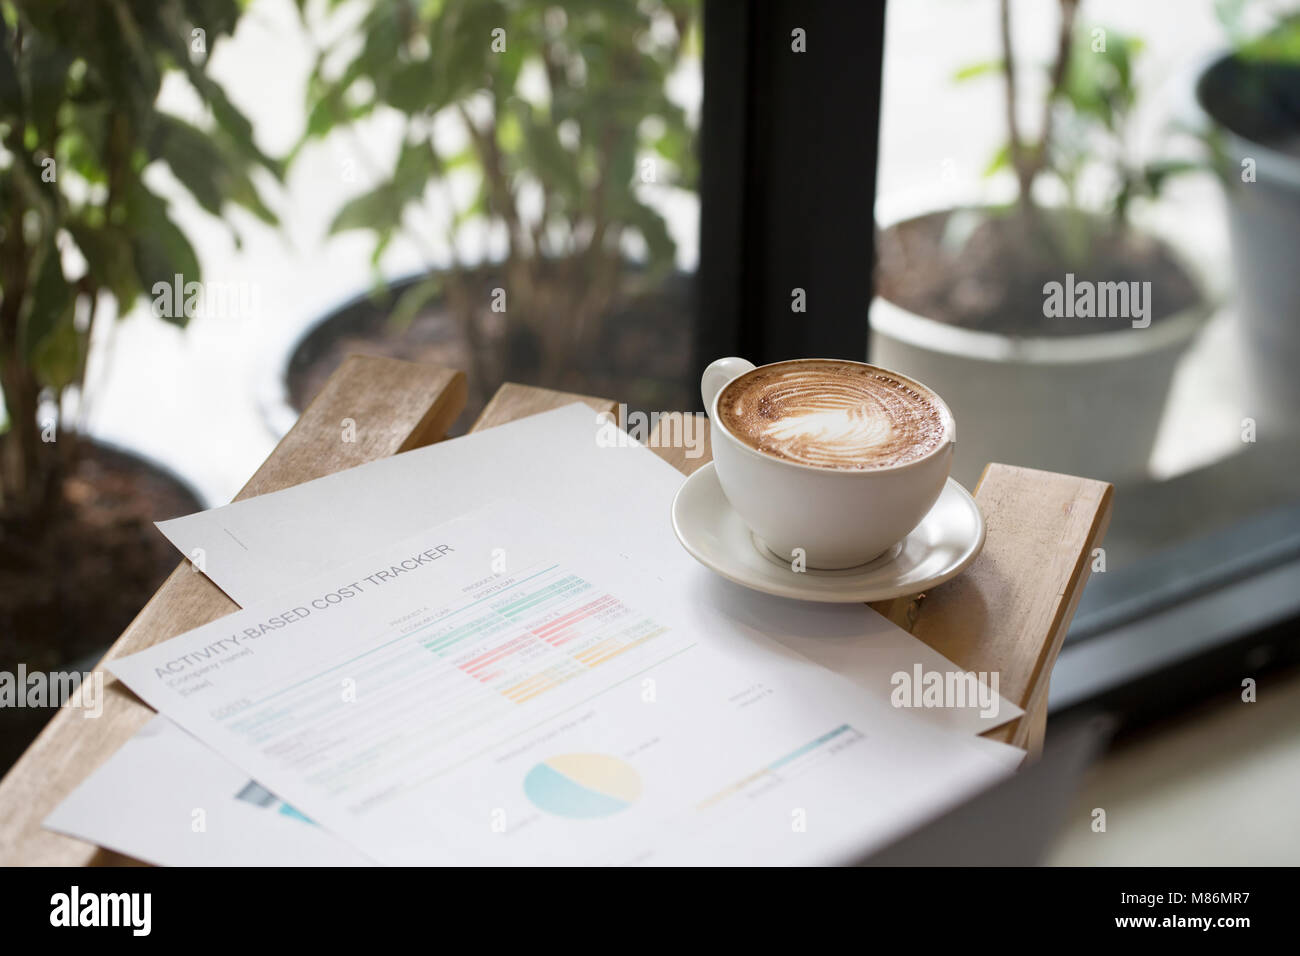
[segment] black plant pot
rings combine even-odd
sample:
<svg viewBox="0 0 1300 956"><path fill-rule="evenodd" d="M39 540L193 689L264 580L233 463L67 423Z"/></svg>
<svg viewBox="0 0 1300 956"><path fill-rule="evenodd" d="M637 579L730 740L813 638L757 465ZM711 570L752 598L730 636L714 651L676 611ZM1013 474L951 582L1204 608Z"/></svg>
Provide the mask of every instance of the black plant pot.
<svg viewBox="0 0 1300 956"><path fill-rule="evenodd" d="M542 348L531 331L505 322L490 357L501 379L605 395L626 400L629 406L657 409L688 408L693 401L691 335L693 282L685 273L672 273L660 283L617 305L606 318L594 361L584 364L575 359L565 382L544 382L536 375ZM382 292L357 294L312 322L274 359L259 389L259 406L269 429L278 437L288 430L319 387L347 353L381 354L472 370L470 346L461 323L451 316L438 317L427 310L399 337L388 326L388 317L403 292L427 278L426 272L394 280ZM492 383L471 382L470 403L452 432L464 429L488 398ZM499 282L490 268L481 276L485 293ZM441 302L436 299L429 304L435 314ZM629 276L640 275L634 267L629 267Z"/></svg>
<svg viewBox="0 0 1300 956"><path fill-rule="evenodd" d="M5 515L0 533L0 670L15 673L20 664L30 673L89 671L182 558L150 523L201 510L203 503L190 485L166 467L130 450L82 437L82 462L65 480L65 494L71 501L32 525L30 520ZM0 708L0 773L17 758L55 712L52 706Z"/></svg>

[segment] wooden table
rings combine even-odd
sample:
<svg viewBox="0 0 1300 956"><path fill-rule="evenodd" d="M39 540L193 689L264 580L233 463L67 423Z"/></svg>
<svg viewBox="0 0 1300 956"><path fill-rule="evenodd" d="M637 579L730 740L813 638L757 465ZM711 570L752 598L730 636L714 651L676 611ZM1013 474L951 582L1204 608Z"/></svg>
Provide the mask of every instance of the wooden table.
<svg viewBox="0 0 1300 956"><path fill-rule="evenodd" d="M925 594L872 605L966 670L1000 672L1000 692L1025 710L1026 716L987 735L1032 751L1041 746L1050 673L1110 517L1112 489L1107 483L998 464L988 466L974 494L988 525L983 553L963 575ZM347 360L238 495L242 500L439 440L464 406L467 387L462 373L390 359L354 356ZM150 719L154 713L106 671L104 712L91 722L66 708L57 713L0 784L0 865L130 864L130 858L42 829L39 823L66 795ZM238 607L203 575L183 561L107 653L104 661L131 654L235 611ZM576 401L614 413L615 401L508 384L500 389L473 425L474 432ZM654 448L657 453L687 474L710 459L706 454L688 461L682 448ZM356 422L355 442L339 440L344 418Z"/></svg>

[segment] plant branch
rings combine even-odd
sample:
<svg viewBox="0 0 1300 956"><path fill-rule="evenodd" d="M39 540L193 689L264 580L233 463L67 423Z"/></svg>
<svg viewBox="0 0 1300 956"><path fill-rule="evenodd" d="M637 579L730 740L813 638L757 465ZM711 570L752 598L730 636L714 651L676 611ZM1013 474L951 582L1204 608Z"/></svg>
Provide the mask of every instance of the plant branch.
<svg viewBox="0 0 1300 956"><path fill-rule="evenodd" d="M1010 157L1019 185L1019 200L1022 210L1027 212L1033 208L1032 191L1035 178L1046 168L1052 132L1052 116L1054 104L1061 94L1068 74L1074 26L1079 0L1060 0L1061 16L1058 32L1057 45L1049 76L1049 88L1043 103L1040 138L1036 145L1027 145L1020 133L1017 116L1017 71L1013 45L1010 12L1010 0L1000 0L1000 32L1003 51L1003 68L1006 90L1005 102Z"/></svg>
<svg viewBox="0 0 1300 956"><path fill-rule="evenodd" d="M1051 72L1049 89L1043 107L1040 143L1036 152L1035 175L1046 165L1052 129L1052 113L1054 104L1061 94L1068 72L1071 53L1074 25L1079 0L1060 0L1061 12L1056 52Z"/></svg>
<svg viewBox="0 0 1300 956"><path fill-rule="evenodd" d="M3 295L0 302L0 384L9 420L9 433L5 436L3 469L0 473L0 501L7 509L31 500L29 494L38 477L35 470L39 439L36 421L39 387L24 357L20 331L21 314L28 292L31 254L20 227L25 211L16 185L11 183L10 206L7 218L10 227L6 229L0 251L0 264L3 268Z"/></svg>
<svg viewBox="0 0 1300 956"><path fill-rule="evenodd" d="M463 103L459 103L456 108L470 136L480 160L496 210L506 224L509 244L508 258L514 260L516 250L522 253L525 247L523 232L512 192L506 177L500 149L493 131L482 129L473 121Z"/></svg>
<svg viewBox="0 0 1300 956"><path fill-rule="evenodd" d="M1010 159L1019 184L1019 200L1023 209L1028 210L1031 204L1030 192L1033 176L1024 143L1020 135L1017 114L1017 71L1012 38L1010 7L1010 0L1000 0L1000 14L999 21L1001 42L1003 50L1003 71L1005 87L1004 101L1006 117Z"/></svg>

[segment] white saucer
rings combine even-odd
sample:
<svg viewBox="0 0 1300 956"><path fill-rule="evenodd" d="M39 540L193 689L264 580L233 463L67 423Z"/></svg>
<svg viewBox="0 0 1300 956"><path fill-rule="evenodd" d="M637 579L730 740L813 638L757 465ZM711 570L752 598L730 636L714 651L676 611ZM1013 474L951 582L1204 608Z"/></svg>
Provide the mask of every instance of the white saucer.
<svg viewBox="0 0 1300 956"><path fill-rule="evenodd" d="M818 602L855 603L882 600L917 593L947 581L965 569L977 557L985 541L985 525L977 504L962 486L950 477L936 504L904 541L870 563L851 569L822 571L810 568L800 573L759 544L725 497L711 462L688 477L673 500L672 517L675 533L686 550L705 566L735 583L772 595Z"/></svg>

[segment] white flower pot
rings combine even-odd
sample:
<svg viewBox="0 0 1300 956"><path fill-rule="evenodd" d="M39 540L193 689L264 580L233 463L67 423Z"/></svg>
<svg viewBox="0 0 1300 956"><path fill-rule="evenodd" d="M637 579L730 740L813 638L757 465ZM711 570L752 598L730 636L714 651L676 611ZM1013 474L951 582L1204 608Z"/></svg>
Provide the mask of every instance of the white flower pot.
<svg viewBox="0 0 1300 956"><path fill-rule="evenodd" d="M1235 293L1260 428L1277 434L1297 432L1295 412L1300 406L1300 274L1297 245L1300 240L1300 157L1264 145L1226 127L1234 118L1211 106L1215 82L1233 83L1228 57L1219 57L1205 67L1196 83L1196 100L1207 120L1220 126L1225 150L1231 164L1224 182L1235 279Z"/></svg>
<svg viewBox="0 0 1300 956"><path fill-rule="evenodd" d="M953 475L967 487L973 487L988 462L998 462L1121 482L1144 477L1175 369L1211 311L1202 294L1202 304L1147 326L1079 336L1013 336L958 327L912 312L876 295L870 313L870 362L910 375L937 391L951 409L957 424ZM882 229L912 216L879 222Z"/></svg>

